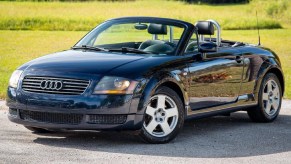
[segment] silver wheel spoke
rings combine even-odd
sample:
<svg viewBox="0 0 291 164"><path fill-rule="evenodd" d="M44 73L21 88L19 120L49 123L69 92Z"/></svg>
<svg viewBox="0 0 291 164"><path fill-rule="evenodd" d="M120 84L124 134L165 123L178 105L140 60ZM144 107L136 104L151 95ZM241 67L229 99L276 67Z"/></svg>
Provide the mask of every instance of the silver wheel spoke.
<svg viewBox="0 0 291 164"><path fill-rule="evenodd" d="M278 110L280 105L281 97L280 89L277 83L274 79L269 79L265 85L264 92L268 92L266 93L262 93L262 97L264 105L264 109L267 114L271 116L275 114L276 114L277 110Z"/></svg>
<svg viewBox="0 0 291 164"><path fill-rule="evenodd" d="M162 129L165 134L168 134L172 131L167 121L163 122L162 124L160 124Z"/></svg>
<svg viewBox="0 0 291 164"><path fill-rule="evenodd" d="M152 121L144 128L146 128L148 132L152 133L154 131L158 124L153 118Z"/></svg>
<svg viewBox="0 0 291 164"><path fill-rule="evenodd" d="M276 110L277 110L279 106L279 100L274 100L272 105L275 111Z"/></svg>
<svg viewBox="0 0 291 164"><path fill-rule="evenodd" d="M169 96L162 94L158 94L153 96L152 96L146 108L145 114L146 114L145 120L143 124L144 129L151 135L157 137L163 137L169 135L175 128L177 126L179 115L177 106L174 100Z"/></svg>
<svg viewBox="0 0 291 164"><path fill-rule="evenodd" d="M273 92L274 96L277 98L279 98L280 94L279 96L279 91L278 87L276 87Z"/></svg>
<svg viewBox="0 0 291 164"><path fill-rule="evenodd" d="M272 91L272 84L270 80L267 84L267 88L268 92Z"/></svg>
<svg viewBox="0 0 291 164"><path fill-rule="evenodd" d="M268 102L269 98L269 94L267 93L263 93L263 100L267 100Z"/></svg>
<svg viewBox="0 0 291 164"><path fill-rule="evenodd" d="M146 110L146 114L151 115L149 116L154 117L154 114L156 109L151 107L152 106L147 106Z"/></svg>
<svg viewBox="0 0 291 164"><path fill-rule="evenodd" d="M269 101L266 103L266 106L265 111L268 115L269 114L271 109L271 105Z"/></svg>
<svg viewBox="0 0 291 164"><path fill-rule="evenodd" d="M159 109L160 108L164 109L165 107L165 103L166 99L165 101L165 96L161 95L159 95L158 98L157 108Z"/></svg>
<svg viewBox="0 0 291 164"><path fill-rule="evenodd" d="M178 111L176 107L172 108L166 109L166 114L167 118L171 117L176 116L178 115Z"/></svg>

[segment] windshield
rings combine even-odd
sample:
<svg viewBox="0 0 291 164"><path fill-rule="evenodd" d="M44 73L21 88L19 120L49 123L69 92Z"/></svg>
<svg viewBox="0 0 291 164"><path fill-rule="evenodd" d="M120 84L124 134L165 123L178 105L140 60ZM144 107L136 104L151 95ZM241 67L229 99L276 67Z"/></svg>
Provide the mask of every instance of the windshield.
<svg viewBox="0 0 291 164"><path fill-rule="evenodd" d="M131 22L119 21L112 21L106 22L102 24L93 30L88 34L72 48L86 48L90 47L92 49L97 47L99 51L103 50L124 53L157 54L169 54L173 53L176 49L182 35L184 31L184 27L175 26L175 25L167 23L145 22L135 21L134 23L131 19Z"/></svg>

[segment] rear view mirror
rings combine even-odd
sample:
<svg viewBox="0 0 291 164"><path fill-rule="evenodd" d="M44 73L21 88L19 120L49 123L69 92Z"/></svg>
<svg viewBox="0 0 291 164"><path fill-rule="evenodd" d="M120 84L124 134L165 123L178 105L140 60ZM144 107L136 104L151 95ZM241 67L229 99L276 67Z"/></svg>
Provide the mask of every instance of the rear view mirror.
<svg viewBox="0 0 291 164"><path fill-rule="evenodd" d="M149 27L148 26L147 24L143 24L139 23L134 25L135 29L140 30L145 30Z"/></svg>
<svg viewBox="0 0 291 164"><path fill-rule="evenodd" d="M200 46L200 52L204 53L211 52L216 52L217 48L217 45L215 43L211 42L205 42L207 43L202 43Z"/></svg>

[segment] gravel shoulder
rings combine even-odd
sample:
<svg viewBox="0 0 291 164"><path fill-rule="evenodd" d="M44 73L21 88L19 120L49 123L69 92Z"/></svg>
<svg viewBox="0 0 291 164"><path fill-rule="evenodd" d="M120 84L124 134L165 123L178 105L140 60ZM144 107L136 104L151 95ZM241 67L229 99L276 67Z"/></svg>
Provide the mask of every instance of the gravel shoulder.
<svg viewBox="0 0 291 164"><path fill-rule="evenodd" d="M4 101L0 101L0 163L90 163L109 163L193 163L193 162L208 163L291 163L291 100L284 100L280 115L275 122L266 124L260 123L252 123L245 112L234 113L229 117L219 116L205 119L186 121L184 128L175 140L169 144L155 145L143 143L135 136L127 132L61 132L48 135L47 136L34 134L24 128L23 126L12 123L7 119L7 108Z"/></svg>

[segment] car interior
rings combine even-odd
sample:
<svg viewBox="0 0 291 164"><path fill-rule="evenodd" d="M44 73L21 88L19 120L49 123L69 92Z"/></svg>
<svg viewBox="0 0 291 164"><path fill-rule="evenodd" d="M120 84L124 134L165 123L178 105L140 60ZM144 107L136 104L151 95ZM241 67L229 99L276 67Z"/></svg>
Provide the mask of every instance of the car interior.
<svg viewBox="0 0 291 164"><path fill-rule="evenodd" d="M150 23L148 29L147 28L148 33L153 35L153 40L147 40L141 43L138 49L149 52L159 53L163 53L166 54L172 52L176 46L176 44L172 42L162 40L158 40L158 35L167 35L167 25L157 24Z"/></svg>
<svg viewBox="0 0 291 164"><path fill-rule="evenodd" d="M147 30L147 33L152 35L152 39L146 40L142 42L129 42L110 44L102 45L98 45L98 47L105 48L117 49L125 47L130 48L136 49L147 52L157 54L168 54L174 51L179 41L178 39L174 39L170 37L170 39L162 39L169 34L171 36L173 35L173 31L169 30L171 26L160 24L151 23L149 24L144 24L138 23L134 26L136 30ZM231 41L227 40L223 40L220 38L221 34L220 26L217 22L212 20L206 21L198 21L195 25L197 28L198 37L199 41L199 47L196 36L193 38L191 38L185 50L185 53L197 52L200 46L206 45L210 43L214 43L215 47L220 48L226 48L244 46L245 44L241 42ZM216 32L217 38L212 37ZM210 37L204 37L208 35Z"/></svg>
<svg viewBox="0 0 291 164"><path fill-rule="evenodd" d="M125 47L130 48L132 48L151 53L158 54L166 54L170 53L174 51L179 41L178 39L174 39L170 37L172 39L164 39L164 35L168 37L173 35L173 31L167 29L169 29L173 27L161 24L157 24L153 23L145 24L138 23L134 26L136 30L147 30L147 33L151 35L152 37L151 39L140 42L127 42L110 44L98 45L98 47L110 49L116 49Z"/></svg>
<svg viewBox="0 0 291 164"><path fill-rule="evenodd" d="M217 47L220 48L224 48L235 47L244 46L245 44L241 42L231 41L227 40L223 40L220 38L221 34L220 26L217 22L216 29L215 28L215 22L209 21L199 21L194 25L196 26L198 31L197 31L199 38L199 45L206 44L211 42L219 46ZM170 41L160 40L156 37L153 37L153 40L148 40L143 42L139 45L138 49L151 52L162 53L167 53L172 52L177 44L178 40L174 40ZM167 35L167 26L165 25L158 24L154 24L150 23L148 29L148 33L152 34L153 36L162 35ZM188 44L185 51L185 53L198 51L198 47L196 37L195 39L191 39ZM217 31L217 36L221 39L210 37L215 34L215 31ZM219 43L216 43L218 39ZM206 38L207 34L209 37Z"/></svg>

